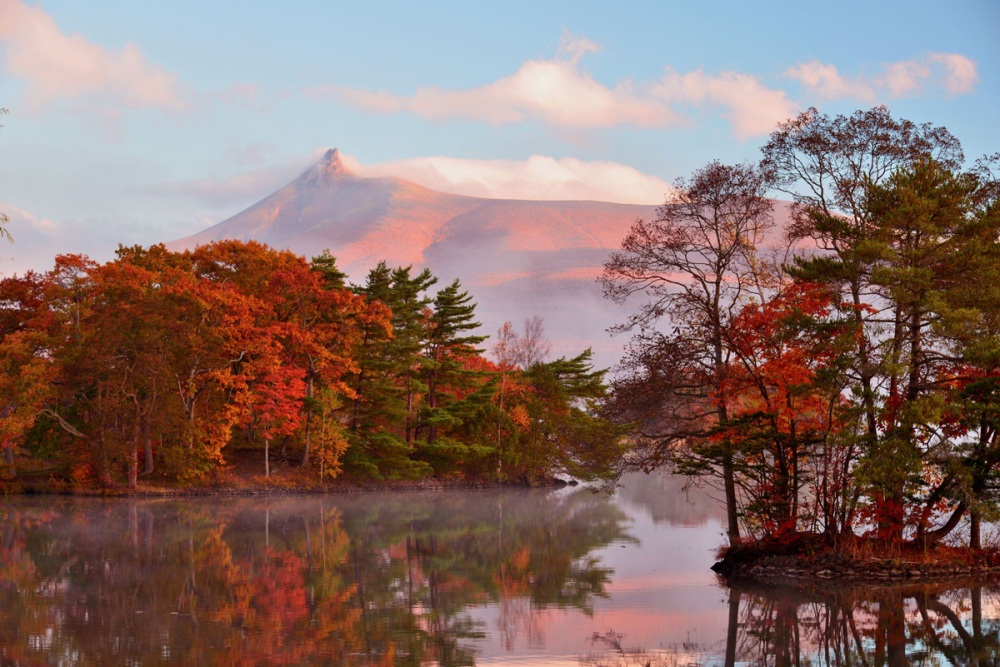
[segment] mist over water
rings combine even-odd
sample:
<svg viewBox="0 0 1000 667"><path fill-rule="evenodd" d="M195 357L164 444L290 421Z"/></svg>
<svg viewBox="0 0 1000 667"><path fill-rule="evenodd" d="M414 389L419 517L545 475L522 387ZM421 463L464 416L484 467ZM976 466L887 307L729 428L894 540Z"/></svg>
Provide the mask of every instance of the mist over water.
<svg viewBox="0 0 1000 667"><path fill-rule="evenodd" d="M188 498L164 500L105 500L52 497L7 499L0 509L0 664L529 664L642 665L783 663L798 655L818 664L899 663L916 659L995 660L1000 651L1000 596L983 583L876 590L729 589L708 569L723 532L720 510L704 491L684 488L683 478L631 476L614 496L585 489L460 491L239 498Z"/></svg>

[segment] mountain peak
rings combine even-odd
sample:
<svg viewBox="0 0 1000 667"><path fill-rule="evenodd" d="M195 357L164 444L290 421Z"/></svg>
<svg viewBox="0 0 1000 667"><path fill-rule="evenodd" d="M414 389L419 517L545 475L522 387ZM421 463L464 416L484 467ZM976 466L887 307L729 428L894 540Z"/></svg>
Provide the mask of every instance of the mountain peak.
<svg viewBox="0 0 1000 667"><path fill-rule="evenodd" d="M297 182L317 186L331 182L356 176L344 165L337 148L331 148L309 169L300 176Z"/></svg>
<svg viewBox="0 0 1000 667"><path fill-rule="evenodd" d="M332 148L327 150L319 164L323 167L324 171L331 176L340 176L351 175L349 170L345 166L342 161L339 152L337 148Z"/></svg>

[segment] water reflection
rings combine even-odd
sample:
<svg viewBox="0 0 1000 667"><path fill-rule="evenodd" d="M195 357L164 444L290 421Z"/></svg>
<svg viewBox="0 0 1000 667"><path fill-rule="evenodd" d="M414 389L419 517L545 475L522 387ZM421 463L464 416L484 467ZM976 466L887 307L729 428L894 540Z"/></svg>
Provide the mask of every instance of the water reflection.
<svg viewBox="0 0 1000 667"><path fill-rule="evenodd" d="M1000 586L975 584L955 588L948 584L817 590L813 588L764 588L744 584L729 588L728 629L724 642L709 644L687 643L654 649L628 646L626 634L612 631L592 637L596 649L580 661L592 667L675 667L679 665L772 665L779 667L796 665L865 666L939 665L995 665L1000 663Z"/></svg>
<svg viewBox="0 0 1000 667"><path fill-rule="evenodd" d="M167 664L474 664L476 643L488 629L468 612L474 605L497 604L501 634L531 633L531 610L553 607L591 612L595 599L605 597L612 571L593 556L594 550L615 541L629 540L626 516L606 497L585 492L562 494L541 491L480 494L460 493L369 495L355 497L124 502L76 501L8 502L0 513L0 663Z"/></svg>
<svg viewBox="0 0 1000 667"><path fill-rule="evenodd" d="M642 477L651 487L612 497L583 490L376 494L330 497L191 499L130 502L62 499L7 499L0 508L0 666L38 664L214 664L454 665L489 664L623 666L1000 664L1000 588L984 584L889 587L727 587L708 570L712 549L721 540L722 525L688 501L658 500L655 491L675 493L682 482Z"/></svg>
<svg viewBox="0 0 1000 667"><path fill-rule="evenodd" d="M740 608L737 628L731 627L726 661L732 654L736 661L751 659L775 665L799 664L802 658L828 665L856 664L900 665L948 662L952 664L995 664L1000 656L1000 623L997 618L998 589L978 584L950 589L947 584L824 591L810 589L763 592L752 588L736 588L731 592L730 609Z"/></svg>

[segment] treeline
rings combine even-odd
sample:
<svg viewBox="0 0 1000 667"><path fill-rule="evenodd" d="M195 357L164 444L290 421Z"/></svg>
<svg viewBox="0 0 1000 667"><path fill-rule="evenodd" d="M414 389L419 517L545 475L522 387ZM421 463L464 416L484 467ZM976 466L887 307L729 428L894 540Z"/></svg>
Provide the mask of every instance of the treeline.
<svg viewBox="0 0 1000 667"><path fill-rule="evenodd" d="M614 390L614 409L620 420L631 422L637 448L629 463L645 469L665 465L719 482L728 509L728 538L787 536L802 531L825 534L832 544L864 534L886 545L912 538L925 545L940 541L967 519L973 548L980 546L981 522L1000 516L1000 193L995 171L1000 155L966 166L959 142L945 128L893 118L884 107L831 118L812 110L778 127L764 147L760 163L729 166L713 162L678 184L678 195L661 208L655 221L638 221L605 268L606 294L620 302L636 295L646 300L623 327L637 332ZM776 189L795 198L785 228L776 227L773 202L766 195Z"/></svg>
<svg viewBox="0 0 1000 667"><path fill-rule="evenodd" d="M607 475L620 452L619 433L593 411L604 395L603 372L592 368L590 351L548 362L535 353L543 346L538 319L522 334L505 325L495 346L496 363L484 357L473 301L457 280L432 293L437 280L428 272L378 264L362 285L350 285L328 252L311 260L251 242L224 241L179 253L161 246L119 248L116 259L101 265L81 256L58 256L53 270L0 280L0 438L11 477L19 454L69 467L78 484L135 487L144 475L182 483L212 481L236 449L259 452L260 473L268 477L275 452L326 480L345 474L374 480L459 475L496 480L528 481L559 473L588 477Z"/></svg>

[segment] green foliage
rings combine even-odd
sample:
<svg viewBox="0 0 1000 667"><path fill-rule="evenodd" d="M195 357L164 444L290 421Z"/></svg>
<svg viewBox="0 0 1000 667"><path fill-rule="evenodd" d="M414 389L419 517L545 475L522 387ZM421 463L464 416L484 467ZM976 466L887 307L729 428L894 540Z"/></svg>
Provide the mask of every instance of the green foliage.
<svg viewBox="0 0 1000 667"><path fill-rule="evenodd" d="M701 211L685 212L682 204L661 213L660 226L638 223L605 269L609 296L620 300L637 291L651 298L630 321L643 326L610 402L617 418L631 426L636 449L630 461L646 469L669 463L687 474L715 476L723 479L731 521L735 510L752 534L764 536L814 529L835 543L844 533L871 533L890 543L911 537L926 545L941 539L971 513L972 545L978 546L978 523L997 512L1000 450L995 379L1000 376L1000 237L996 155L963 172L961 145L945 128L892 118L884 106L832 118L811 110L779 126L765 146L761 169L776 187L796 199L786 236L804 247L785 264L766 267L757 260L756 239L748 234L729 258L741 253L749 259L734 276L701 267L724 253L702 232L715 209L703 199ZM652 328L659 316L668 316L669 334ZM712 293L713 277L729 289Z"/></svg>
<svg viewBox="0 0 1000 667"><path fill-rule="evenodd" d="M250 242L224 241L187 252L172 252L162 246L118 248L116 259L101 265L79 256L60 256L51 272L0 280L0 444L8 455L8 474L14 474L14 450L65 467L76 484L135 488L145 478L155 483L204 484L223 478L234 455L262 458L261 473L270 476L272 456L298 461L314 479L331 479L344 472L352 477L385 480L457 475L498 476L493 464L499 456L522 479L544 478L557 469L587 475L603 472L592 452L601 450L604 435L593 412L603 395L602 374L589 368L589 355L534 366L519 403L497 401L501 377L498 367L481 356L474 301L457 280L431 297L427 292L437 281L429 272L377 265L364 286L347 289L333 257L326 252L312 262ZM505 423L509 437L501 453L495 425ZM556 453L529 454L546 446Z"/></svg>

